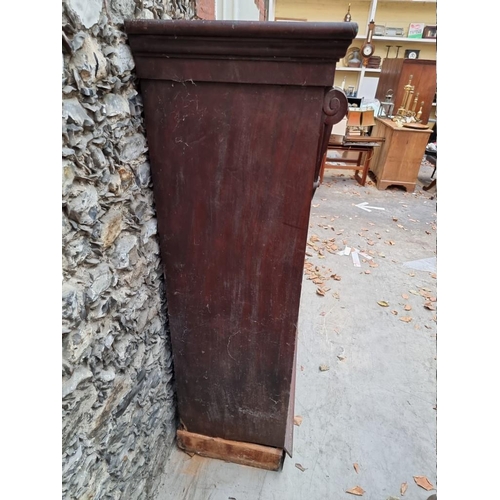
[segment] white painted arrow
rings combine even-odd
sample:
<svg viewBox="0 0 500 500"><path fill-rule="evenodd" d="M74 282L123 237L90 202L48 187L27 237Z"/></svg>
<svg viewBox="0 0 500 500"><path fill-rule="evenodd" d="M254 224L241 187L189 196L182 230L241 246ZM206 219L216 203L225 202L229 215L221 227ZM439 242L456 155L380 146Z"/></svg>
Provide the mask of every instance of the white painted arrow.
<svg viewBox="0 0 500 500"><path fill-rule="evenodd" d="M368 202L364 202L356 205L355 206L369 212L373 211L371 209L381 210L385 210L385 208L380 207L368 206Z"/></svg>

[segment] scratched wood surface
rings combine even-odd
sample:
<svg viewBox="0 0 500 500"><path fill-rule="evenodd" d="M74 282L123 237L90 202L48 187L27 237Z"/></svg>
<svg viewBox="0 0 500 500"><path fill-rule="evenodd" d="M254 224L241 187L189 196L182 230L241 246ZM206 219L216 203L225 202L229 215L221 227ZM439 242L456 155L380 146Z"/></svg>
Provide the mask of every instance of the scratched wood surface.
<svg viewBox="0 0 500 500"><path fill-rule="evenodd" d="M234 89L228 85L212 84L152 83L148 81L142 86L146 104L146 122L152 162L158 224L165 271L180 416L189 431L206 435L283 447L289 401L303 266L323 97L322 89L241 85ZM151 125L162 121L164 105L176 104L170 119L158 128Z"/></svg>
<svg viewBox="0 0 500 500"><path fill-rule="evenodd" d="M198 21L141 21L127 21L125 25L140 79L166 285L180 421L187 432L292 451L294 371L300 293L311 198L332 125L346 115L347 101L344 94L331 90L336 63L343 55L358 31L356 23L297 23Z"/></svg>

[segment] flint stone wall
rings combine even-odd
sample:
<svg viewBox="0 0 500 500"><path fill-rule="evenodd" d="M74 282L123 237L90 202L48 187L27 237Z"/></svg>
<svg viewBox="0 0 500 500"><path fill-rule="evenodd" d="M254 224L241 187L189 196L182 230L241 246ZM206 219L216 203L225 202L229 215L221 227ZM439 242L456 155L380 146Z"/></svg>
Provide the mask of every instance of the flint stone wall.
<svg viewBox="0 0 500 500"><path fill-rule="evenodd" d="M62 368L62 487L64 500L117 499L130 500L151 498L173 443L175 432L175 401L171 354L150 173L142 114L142 104L134 76L134 63L123 29L123 20L128 18L167 19L194 18L194 0L62 0L63 53L62 76L62 267L63 273L62 296L63 335Z"/></svg>

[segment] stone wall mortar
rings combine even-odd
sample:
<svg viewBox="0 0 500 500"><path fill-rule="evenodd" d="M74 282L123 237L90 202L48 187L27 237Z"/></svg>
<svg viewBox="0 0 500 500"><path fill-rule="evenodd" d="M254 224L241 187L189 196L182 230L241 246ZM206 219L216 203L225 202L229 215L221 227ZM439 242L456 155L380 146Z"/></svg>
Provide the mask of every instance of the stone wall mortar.
<svg viewBox="0 0 500 500"><path fill-rule="evenodd" d="M134 73L134 63L123 29L123 19L192 19L195 15L194 0L62 0L63 59L62 64L62 322L62 393L62 497L66 500L150 499L173 444L175 433L175 394L165 295L141 101Z"/></svg>

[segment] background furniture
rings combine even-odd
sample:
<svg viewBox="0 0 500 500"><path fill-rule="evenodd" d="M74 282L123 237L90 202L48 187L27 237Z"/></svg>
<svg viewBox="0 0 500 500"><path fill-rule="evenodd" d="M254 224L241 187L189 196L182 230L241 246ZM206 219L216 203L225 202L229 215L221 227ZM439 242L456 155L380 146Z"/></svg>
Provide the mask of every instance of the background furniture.
<svg viewBox="0 0 500 500"><path fill-rule="evenodd" d="M433 178L435 174L437 169L437 149L431 148L429 147L431 142L435 146L437 146L437 121L434 126L431 134L429 138L425 153L426 158L434 167L433 171L431 175L431 179L433 179L428 186L424 186L423 190L427 191L428 190L436 185L436 179Z"/></svg>
<svg viewBox="0 0 500 500"><path fill-rule="evenodd" d="M382 58L382 69L385 61L395 58L397 54L401 59L407 49L418 49L420 59L436 60L436 39L408 38L408 29L411 22L422 22L428 25L437 25L436 0L421 1L411 0L388 1L384 0L356 0L348 2L317 0L298 1L294 0L275 0L275 17L282 17L304 19L310 21L335 21L343 19L349 2L351 6L352 20L360 25L359 33L350 48L355 47L361 47L366 37L368 23L373 19L377 25L382 25L385 33L381 36L374 35L373 42L375 49L374 55ZM345 66L342 59L337 66L334 85L341 87L343 82L345 90L352 85L358 92L358 97L373 98L370 92L381 73L381 69L363 67L357 68L350 68ZM402 28L405 36L386 36L385 29L391 27Z"/></svg>
<svg viewBox="0 0 500 500"><path fill-rule="evenodd" d="M365 136L354 136L350 138L346 136L340 145L336 142L329 142L328 147L323 159L320 174L320 182L323 182L324 173L325 169L355 169L354 176L358 183L364 187L369 170L370 163L374 155L374 148L379 147L381 143L385 141L386 138ZM327 158L328 151L336 151L347 153L353 152L358 153L356 158L343 157L332 159ZM345 165L337 165L342 162ZM361 169L361 175L358 174Z"/></svg>
<svg viewBox="0 0 500 500"><path fill-rule="evenodd" d="M413 192L415 188L419 171L431 130L419 130L402 127L397 127L396 123L389 119L375 118L376 124L372 133L377 136L384 137L385 141L380 149L376 151L375 157L369 169L376 175L376 185L378 189L385 189L391 185L404 186L407 192Z"/></svg>
<svg viewBox="0 0 500 500"><path fill-rule="evenodd" d="M278 471L286 452L292 452L298 314L311 201L332 127L348 113L345 93L331 88L337 63L357 33L356 23L303 23L216 21L168 21L140 20L124 22L140 80L166 286L180 421L182 426L177 435L179 446L192 452Z"/></svg>
<svg viewBox="0 0 500 500"><path fill-rule="evenodd" d="M394 102L394 115L401 105L404 92L404 87L408 82L412 74L412 83L415 87L415 93L419 92L417 111L420 109L420 103L424 101L423 110L421 120L422 124L427 124L430 116L434 99L436 92L436 60L408 59L397 58L399 59L386 59L383 64L377 89L376 98L383 101L388 90L391 89L394 91L393 103Z"/></svg>

